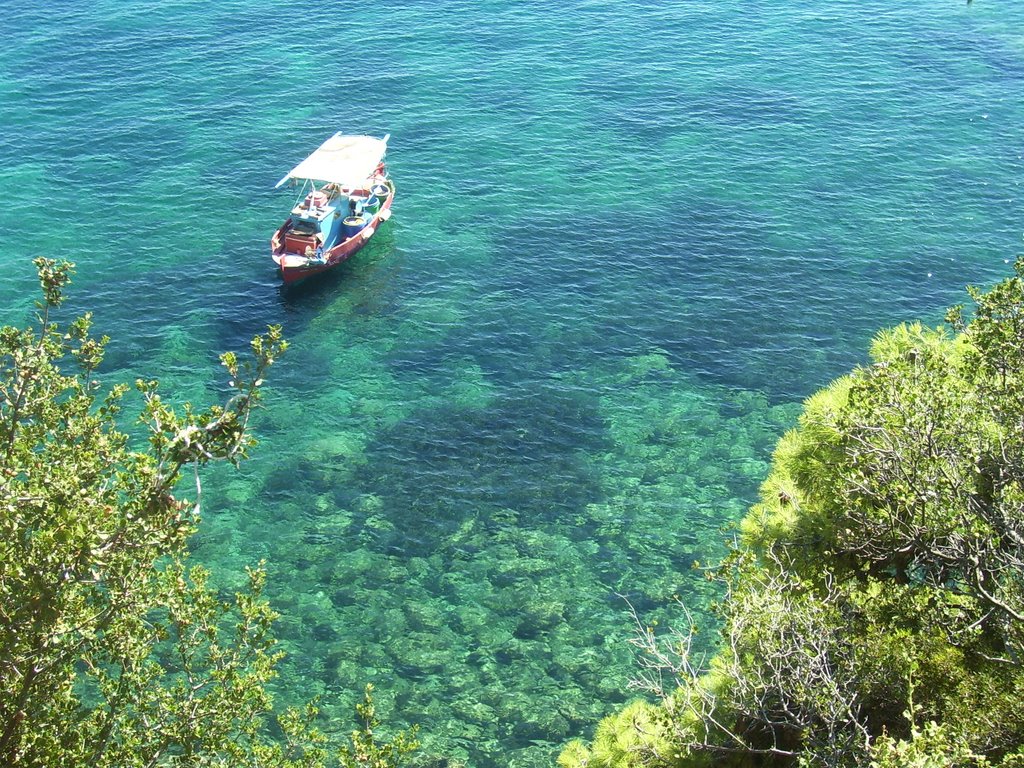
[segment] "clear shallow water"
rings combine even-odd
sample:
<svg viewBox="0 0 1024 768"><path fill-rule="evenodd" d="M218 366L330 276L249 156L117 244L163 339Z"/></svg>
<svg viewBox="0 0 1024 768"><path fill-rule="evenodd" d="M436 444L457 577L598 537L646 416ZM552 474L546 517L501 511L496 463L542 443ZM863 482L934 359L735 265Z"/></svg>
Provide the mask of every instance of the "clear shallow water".
<svg viewBox="0 0 1024 768"><path fill-rule="evenodd" d="M990 283L1007 273L1024 234L1024 11L1009 1L800 3L402 2L369 11L265 0L243 3L2 3L7 22L0 32L0 320L21 322L34 300L31 257L41 253L78 262L73 308L94 310L98 328L114 337L106 368L111 381L156 375L175 399L220 398L217 352L239 347L269 322L282 323L293 348L273 371L267 405L256 425L263 443L240 473L211 472L195 554L230 587L243 565L267 557L285 648L281 697L321 694L326 715L347 731L354 694L372 680L389 722L421 722L427 749L481 767L547 765L560 742L585 734L622 699L630 668L623 594L655 619L673 594L681 594L700 619L715 596L689 565L721 552L721 525L737 519L754 497L778 435L793 422L801 399L859 361L875 329L911 318L935 323L968 283ZM389 163L399 191L393 220L353 262L304 291L281 293L265 249L290 199L271 188L284 172L332 131L393 133Z"/></svg>

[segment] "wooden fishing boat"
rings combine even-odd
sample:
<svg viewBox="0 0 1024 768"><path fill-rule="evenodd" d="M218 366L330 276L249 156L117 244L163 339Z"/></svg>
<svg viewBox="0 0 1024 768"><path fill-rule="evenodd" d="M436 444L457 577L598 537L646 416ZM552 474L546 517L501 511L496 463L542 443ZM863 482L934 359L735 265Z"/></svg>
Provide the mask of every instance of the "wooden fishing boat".
<svg viewBox="0 0 1024 768"><path fill-rule="evenodd" d="M390 133L382 139L369 136L350 136L336 133L278 182L278 188L289 182L299 191L290 216L271 238L271 255L286 285L298 282L338 266L367 244L381 225L390 218L395 187L386 172L385 155Z"/></svg>

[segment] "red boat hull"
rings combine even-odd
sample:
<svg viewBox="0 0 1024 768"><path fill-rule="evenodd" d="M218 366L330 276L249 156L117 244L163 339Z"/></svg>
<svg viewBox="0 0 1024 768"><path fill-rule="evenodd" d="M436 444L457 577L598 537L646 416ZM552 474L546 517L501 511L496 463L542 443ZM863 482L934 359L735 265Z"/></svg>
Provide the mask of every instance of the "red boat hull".
<svg viewBox="0 0 1024 768"><path fill-rule="evenodd" d="M362 230L325 251L320 259L312 259L299 252L300 244L288 236L293 222L290 218L276 231L271 239L271 252L273 260L277 265L284 284L294 284L335 268L349 259L365 246L376 233L378 227L390 218L395 189L393 182L387 179L384 183L389 187L389 194L371 220ZM295 249L290 251L289 245Z"/></svg>

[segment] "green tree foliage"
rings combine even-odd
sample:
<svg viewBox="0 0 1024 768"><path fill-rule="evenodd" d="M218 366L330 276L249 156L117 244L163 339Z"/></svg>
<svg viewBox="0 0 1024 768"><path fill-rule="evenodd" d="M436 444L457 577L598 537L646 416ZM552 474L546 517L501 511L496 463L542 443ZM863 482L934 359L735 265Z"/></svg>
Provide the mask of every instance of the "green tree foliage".
<svg viewBox="0 0 1024 768"><path fill-rule="evenodd" d="M611 751L598 739L588 748L578 742L563 754L564 766L702 765L859 766L1012 766L1024 760L1024 542L1024 260L1020 260L1013 276L988 291L969 289L974 311L953 308L946 319L951 329L907 325L879 334L871 348L871 362L808 399L797 427L781 439L760 499L742 523L738 549L717 573L726 586L718 654L706 665L690 653L691 632L657 636L638 619L636 639L642 665L637 687L655 694L661 718L657 729L627 728ZM667 732L675 749L663 748Z"/></svg>
<svg viewBox="0 0 1024 768"><path fill-rule="evenodd" d="M372 697L373 685L367 684L362 702L355 706L361 727L351 733L350 744L341 748L341 763L344 768L391 768L399 763L403 756L416 750L419 746L415 736L417 729L416 725L408 731L400 733L390 742L378 743L375 732L379 727L380 723Z"/></svg>
<svg viewBox="0 0 1024 768"><path fill-rule="evenodd" d="M286 346L276 326L252 341L252 361L241 362L230 352L220 358L230 377L231 397L224 406L176 411L162 400L156 381L136 382L144 404L141 419L148 435L148 450L134 450L116 424L125 386L104 391L94 377L108 339L91 336L89 314L61 327L53 318L69 279L72 265L39 258L37 264L43 292L36 323L28 328L0 328L0 766L270 766L290 768L352 762L311 725L317 709L288 710L270 724L272 702L266 686L281 656L270 633L275 615L262 597L263 568L250 570L248 587L225 602L209 587L207 571L188 563L186 542L198 523L199 467L211 461L240 462L253 442L246 427L267 369ZM357 743L356 755L369 754L378 768L393 765L416 744L404 734L392 745L377 745L368 724ZM196 497L191 503L174 495L184 472L195 469Z"/></svg>

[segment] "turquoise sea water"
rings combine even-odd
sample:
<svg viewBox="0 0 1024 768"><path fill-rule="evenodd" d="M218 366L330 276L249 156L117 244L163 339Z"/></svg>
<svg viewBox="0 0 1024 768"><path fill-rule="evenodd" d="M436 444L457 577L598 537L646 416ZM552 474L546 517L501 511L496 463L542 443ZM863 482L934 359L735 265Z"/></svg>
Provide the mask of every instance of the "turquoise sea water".
<svg viewBox="0 0 1024 768"><path fill-rule="evenodd" d="M286 650L279 695L285 701L320 694L329 726L347 731L355 694L372 681L389 723L421 722L426 751L477 767L548 765L560 743L584 735L629 695L628 599L646 616L667 621L677 593L703 623L715 594L690 567L722 553L722 525L740 518L766 472L772 447L807 395L862 360L874 330L908 319L936 323L967 283L987 284L1007 274L1024 236L1024 9L1017 0L796 2L402 1L371 8L284 0L30 3L0 0L0 304L3 322L23 322L35 297L31 256L43 254L77 261L72 309L94 309L98 329L113 336L105 371L111 381L158 376L168 397L205 402L223 397L217 352L241 347L268 323L281 323L293 347L272 372L267 401L255 424L262 443L242 472L208 472L195 554L231 589L245 565L265 557ZM393 135L388 163L399 190L393 219L352 263L300 291L282 293L267 253L268 238L293 201L272 184L333 131Z"/></svg>

